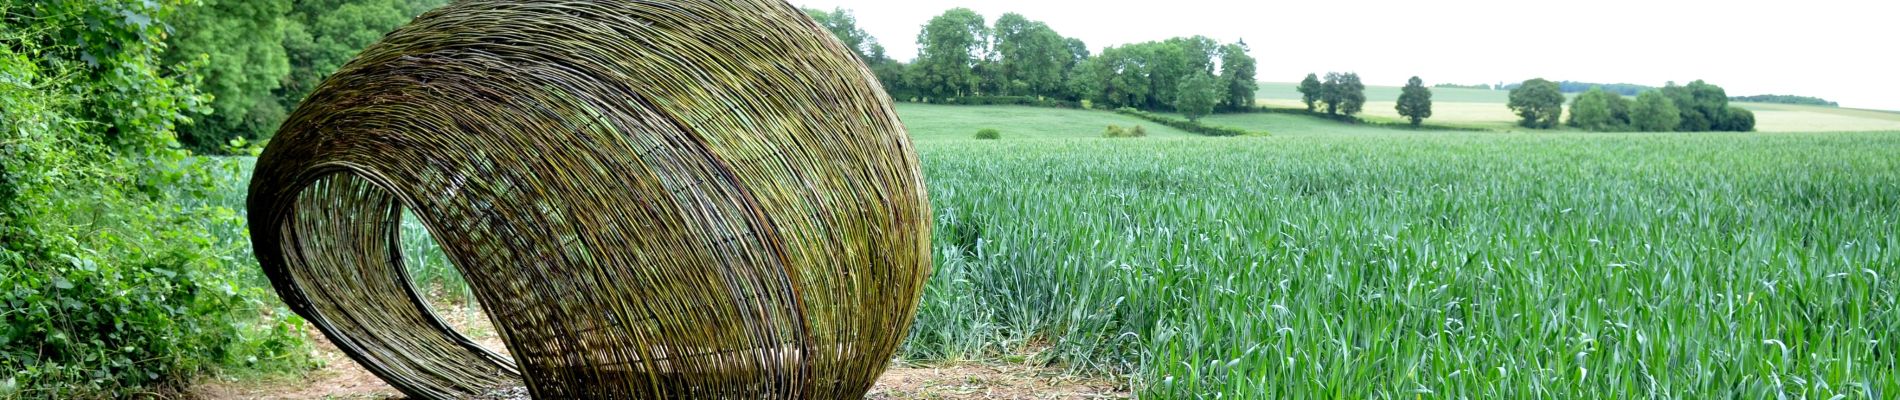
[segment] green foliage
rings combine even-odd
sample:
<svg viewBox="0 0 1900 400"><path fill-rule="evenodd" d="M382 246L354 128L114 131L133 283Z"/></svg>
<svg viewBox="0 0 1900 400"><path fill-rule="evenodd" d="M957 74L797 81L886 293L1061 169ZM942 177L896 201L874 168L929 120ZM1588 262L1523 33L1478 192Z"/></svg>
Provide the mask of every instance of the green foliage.
<svg viewBox="0 0 1900 400"><path fill-rule="evenodd" d="M1675 130L1680 123L1680 111L1668 97L1657 91L1649 91L1638 95L1631 114L1632 128L1638 131L1651 132L1670 132Z"/></svg>
<svg viewBox="0 0 1900 400"><path fill-rule="evenodd" d="M992 30L995 37L994 49L997 57L1001 82L1005 82L1000 93L1021 95L1055 97L1068 95L1065 79L1068 69L1073 67L1078 60L1070 45L1069 40L1055 32L1042 22L1029 20L1020 14L1008 13L997 19Z"/></svg>
<svg viewBox="0 0 1900 400"><path fill-rule="evenodd" d="M990 32L983 17L968 8L955 8L931 19L925 24L917 39L920 54L912 67L916 72L915 83L927 97L954 97L978 94L982 81L976 72L979 62L985 61Z"/></svg>
<svg viewBox="0 0 1900 400"><path fill-rule="evenodd" d="M1363 106L1367 99L1364 93L1365 88L1358 75L1352 72L1343 73L1329 72L1319 91L1319 100L1326 104L1327 115L1349 117L1363 110Z"/></svg>
<svg viewBox="0 0 1900 400"><path fill-rule="evenodd" d="M993 140L1001 138L1001 133L999 130L988 128L979 129L974 136L974 138L979 139Z"/></svg>
<svg viewBox="0 0 1900 400"><path fill-rule="evenodd" d="M1519 125L1527 128L1540 129L1547 129L1556 127L1562 112L1564 97L1560 91L1557 83L1540 78L1536 78L1526 81L1510 91L1508 107L1521 118Z"/></svg>
<svg viewBox="0 0 1900 400"><path fill-rule="evenodd" d="M1402 92L1396 103L1395 107L1398 114L1405 118L1415 127L1420 126L1423 120L1432 117L1432 95L1431 90L1423 85L1422 81L1419 77L1415 76L1409 79L1407 85L1402 88Z"/></svg>
<svg viewBox="0 0 1900 400"><path fill-rule="evenodd" d="M1131 138L1146 137L1148 133L1145 128L1140 125L1135 125L1127 128L1117 125L1108 125L1104 132L1103 137L1110 138Z"/></svg>
<svg viewBox="0 0 1900 400"><path fill-rule="evenodd" d="M1834 107L1839 107L1838 103L1815 97L1790 95L1780 95L1768 94L1766 95L1736 96L1730 97L1730 101L1735 102L1769 103L1780 104L1811 105L1817 106Z"/></svg>
<svg viewBox="0 0 1900 400"><path fill-rule="evenodd" d="M1133 108L1126 107L1115 110L1117 113L1140 118L1192 133L1209 136L1234 136L1265 135L1266 131L1256 132L1237 128L1204 124L1196 121L1174 118L1158 114L1142 111Z"/></svg>
<svg viewBox="0 0 1900 400"><path fill-rule="evenodd" d="M1585 92L1574 98L1570 107L1568 125L1592 131L1609 132L1630 130L1633 125L1630 100L1617 94L1600 89L1594 89Z"/></svg>
<svg viewBox="0 0 1900 400"><path fill-rule="evenodd" d="M174 36L169 39L170 46L163 54L163 60L174 68L195 69L194 74L203 78L200 88L211 96L210 114L181 127L179 137L181 144L198 151L213 151L234 138L267 139L288 114L273 92L279 87L290 68L282 42L284 35L284 16L291 9L290 0L203 0L184 7L173 25Z"/></svg>
<svg viewBox="0 0 1900 400"><path fill-rule="evenodd" d="M166 22L177 16L178 2L122 1L49 1L23 8L0 2L0 120L8 123L0 131L0 311L0 398L126 397L179 388L200 373L222 369L273 369L299 366L307 354L296 318L258 317L277 302L257 279L236 202L218 198L242 185L228 179L240 165L193 157L179 148L173 130L189 116L209 111L188 69L194 62L164 68Z"/></svg>
<svg viewBox="0 0 1900 400"><path fill-rule="evenodd" d="M1321 101L1325 88L1316 73L1309 73L1299 84L1297 89L1301 96L1301 100L1306 107L1306 111L1317 111L1316 104Z"/></svg>
<svg viewBox="0 0 1900 400"><path fill-rule="evenodd" d="M1722 114L1722 118L1716 123L1713 129L1719 131L1746 132L1754 131L1755 122L1755 118L1752 111L1736 106L1727 106L1725 110Z"/></svg>
<svg viewBox="0 0 1900 400"><path fill-rule="evenodd" d="M1662 89L1663 94L1669 97L1679 109L1681 114L1681 121L1676 130L1684 132L1698 132L1714 130L1717 124L1722 122L1723 113L1727 108L1728 97L1722 88L1697 79L1685 86L1678 86L1672 82Z"/></svg>
<svg viewBox="0 0 1900 400"><path fill-rule="evenodd" d="M831 33L856 55L860 60L868 65L875 65L879 63L888 61L884 47L872 36L858 27L853 13L842 8L835 8L830 12L809 8L801 9L817 23Z"/></svg>
<svg viewBox="0 0 1900 400"><path fill-rule="evenodd" d="M1220 78L1226 92L1221 101L1221 108L1234 111L1252 109L1255 105L1255 94L1258 88L1257 75L1257 60L1250 55L1248 46L1243 42L1221 46L1221 73Z"/></svg>
<svg viewBox="0 0 1900 400"><path fill-rule="evenodd" d="M1217 78L1204 74L1195 74L1181 81L1177 91L1174 109L1181 113L1191 121L1197 121L1202 117L1211 113L1224 96L1224 91L1222 87L1217 86Z"/></svg>
<svg viewBox="0 0 1900 400"><path fill-rule="evenodd" d="M285 79L279 97L287 109L292 109L320 82L366 47L380 39L387 33L425 11L446 4L449 0L299 0L286 17L283 45L290 62L291 72Z"/></svg>
<svg viewBox="0 0 1900 400"><path fill-rule="evenodd" d="M1250 104L1257 83L1252 81L1254 64L1241 45L1223 46L1209 38L1197 36L1111 47L1091 58L1078 40L1069 42L1074 66L1066 74L1065 92L1073 98L1108 107L1132 107L1154 110L1173 110L1178 100L1183 81L1198 75L1220 77L1212 84L1216 91L1215 105L1238 109L1236 104Z"/></svg>

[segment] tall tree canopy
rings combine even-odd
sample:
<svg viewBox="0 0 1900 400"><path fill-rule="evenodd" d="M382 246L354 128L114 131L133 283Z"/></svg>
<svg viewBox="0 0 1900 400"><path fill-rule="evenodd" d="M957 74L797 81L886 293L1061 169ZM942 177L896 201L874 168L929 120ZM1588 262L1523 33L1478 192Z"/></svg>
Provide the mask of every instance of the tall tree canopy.
<svg viewBox="0 0 1900 400"><path fill-rule="evenodd" d="M288 109L293 109L316 85L363 49L379 40L387 33L425 11L446 4L448 0L298 0L287 16L283 44L289 58L291 70L279 96Z"/></svg>
<svg viewBox="0 0 1900 400"><path fill-rule="evenodd" d="M164 61L175 69L195 70L193 74L202 77L199 88L212 96L210 114L181 126L178 132L180 144L195 150L206 151L219 149L231 138L259 139L270 136L286 116L285 107L274 94L291 68L283 44L285 16L291 9L291 0L204 0L183 8L172 25L171 47L163 54Z"/></svg>
<svg viewBox="0 0 1900 400"><path fill-rule="evenodd" d="M1000 75L999 94L1008 95L1059 96L1065 94L1064 77L1077 61L1077 54L1070 41L1057 33L1042 22L1030 20L1020 14L1008 13L997 19L992 29L995 39L995 49Z"/></svg>
<svg viewBox="0 0 1900 400"><path fill-rule="evenodd" d="M1196 73L1182 80L1179 86L1174 104L1175 109L1192 121L1196 121L1212 112L1217 104L1224 95L1224 91L1217 83L1217 78L1208 74Z"/></svg>
<svg viewBox="0 0 1900 400"><path fill-rule="evenodd" d="M1632 106L1629 100L1616 93L1598 88L1594 88L1575 97L1571 104L1568 125L1592 131L1623 131L1632 128L1631 113Z"/></svg>
<svg viewBox="0 0 1900 400"><path fill-rule="evenodd" d="M925 95L939 98L977 94L981 83L976 67L987 58L990 32L982 16L967 8L954 8L929 20L924 26L917 39L920 54L912 67L917 69L916 83Z"/></svg>
<svg viewBox="0 0 1900 400"><path fill-rule="evenodd" d="M1432 116L1432 94L1429 88L1425 87L1419 77L1413 75L1402 89L1400 96L1395 107L1398 114L1407 119L1415 127L1421 125L1422 121Z"/></svg>
<svg viewBox="0 0 1900 400"><path fill-rule="evenodd" d="M869 65L875 65L888 60L883 46L872 36L858 27L853 13L842 8L835 8L829 12L805 7L803 11L821 26L830 32L857 55L859 59Z"/></svg>
<svg viewBox="0 0 1900 400"><path fill-rule="evenodd" d="M1324 88L1323 84L1316 73L1310 73L1298 84L1298 90L1302 96L1302 102L1306 105L1306 110L1310 112L1316 110L1317 103L1320 102L1324 93Z"/></svg>
<svg viewBox="0 0 1900 400"><path fill-rule="evenodd" d="M1342 73L1334 72L1328 72L1325 82L1321 84L1320 99L1327 105L1327 114L1338 116L1349 116L1362 111L1366 98L1364 91L1364 86L1357 74L1353 72Z"/></svg>
<svg viewBox="0 0 1900 400"><path fill-rule="evenodd" d="M1647 91L1638 95L1631 113L1632 128L1638 131L1651 132L1672 132L1680 125L1680 111L1667 96L1657 91Z"/></svg>
<svg viewBox="0 0 1900 400"><path fill-rule="evenodd" d="M1256 78L1257 60L1249 54L1249 48L1244 41L1221 46L1221 71L1220 80L1225 92L1220 105L1227 110L1241 110L1253 108L1258 85Z"/></svg>
<svg viewBox="0 0 1900 400"><path fill-rule="evenodd" d="M1672 82L1662 89L1663 94L1671 99L1680 110L1681 119L1676 130L1686 132L1699 132L1713 130L1723 117L1727 107L1728 97L1721 87L1707 83L1701 80L1696 80L1685 86L1677 86Z"/></svg>
<svg viewBox="0 0 1900 400"><path fill-rule="evenodd" d="M1562 112L1564 97L1556 83L1542 78L1535 78L1524 82L1515 89L1510 90L1508 107L1521 117L1520 125L1528 128L1545 129L1556 127Z"/></svg>

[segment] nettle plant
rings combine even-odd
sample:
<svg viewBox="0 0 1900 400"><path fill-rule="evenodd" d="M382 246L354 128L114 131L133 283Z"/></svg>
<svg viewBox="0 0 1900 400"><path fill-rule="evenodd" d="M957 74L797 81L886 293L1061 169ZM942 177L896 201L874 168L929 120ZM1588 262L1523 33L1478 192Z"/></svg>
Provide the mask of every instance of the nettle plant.
<svg viewBox="0 0 1900 400"><path fill-rule="evenodd" d="M173 129L202 110L205 99L185 77L192 64L161 66L157 57L167 33L162 22L179 6L173 2L123 0L0 6L0 106L0 188L0 398L70 398L111 397L176 389L205 372L284 369L306 365L309 352L301 337L301 322L285 313L255 275L237 202L216 197L239 186L236 162L196 157L178 148Z"/></svg>

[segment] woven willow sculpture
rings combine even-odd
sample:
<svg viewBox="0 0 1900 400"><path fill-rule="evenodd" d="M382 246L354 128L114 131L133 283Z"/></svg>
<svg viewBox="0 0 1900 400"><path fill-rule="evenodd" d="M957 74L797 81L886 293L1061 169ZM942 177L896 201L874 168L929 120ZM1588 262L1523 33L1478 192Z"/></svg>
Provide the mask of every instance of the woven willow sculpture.
<svg viewBox="0 0 1900 400"><path fill-rule="evenodd" d="M417 398L480 397L522 386L538 398L821 398L862 397L907 332L929 267L929 213L914 151L892 108L865 65L799 11L779 0L560 1L532 2L464 0L424 15L372 46L322 84L293 114L259 159L248 200L255 253L285 302L360 364L400 390ZM407 280L397 243L405 208L425 224L472 287L513 358L486 351L438 319Z"/></svg>

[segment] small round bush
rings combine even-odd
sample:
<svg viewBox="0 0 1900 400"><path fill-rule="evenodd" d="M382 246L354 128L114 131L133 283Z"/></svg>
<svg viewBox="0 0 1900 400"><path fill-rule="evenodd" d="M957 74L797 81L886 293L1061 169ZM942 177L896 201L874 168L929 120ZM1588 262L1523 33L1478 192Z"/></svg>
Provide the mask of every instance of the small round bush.
<svg viewBox="0 0 1900 400"><path fill-rule="evenodd" d="M1147 132L1143 126L1139 125L1135 125L1128 133L1129 136L1134 137L1143 137L1147 136Z"/></svg>
<svg viewBox="0 0 1900 400"><path fill-rule="evenodd" d="M993 140L1001 138L1001 132L995 129L985 128L977 131L974 138L979 139Z"/></svg>

